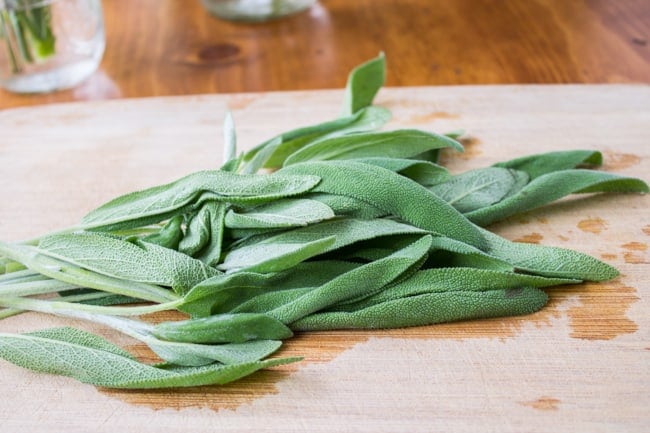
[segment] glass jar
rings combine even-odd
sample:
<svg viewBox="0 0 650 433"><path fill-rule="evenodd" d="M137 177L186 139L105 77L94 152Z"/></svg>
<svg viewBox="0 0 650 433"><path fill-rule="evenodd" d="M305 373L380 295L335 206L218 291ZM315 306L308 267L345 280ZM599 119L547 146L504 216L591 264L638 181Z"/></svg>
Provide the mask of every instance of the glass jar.
<svg viewBox="0 0 650 433"><path fill-rule="evenodd" d="M205 8L214 15L220 18L236 21L263 21L278 18L305 10L315 4L317 0L201 0Z"/></svg>
<svg viewBox="0 0 650 433"><path fill-rule="evenodd" d="M73 87L94 73L102 58L105 46L103 15L100 0L0 0L0 86L12 91L22 93L48 92Z"/></svg>

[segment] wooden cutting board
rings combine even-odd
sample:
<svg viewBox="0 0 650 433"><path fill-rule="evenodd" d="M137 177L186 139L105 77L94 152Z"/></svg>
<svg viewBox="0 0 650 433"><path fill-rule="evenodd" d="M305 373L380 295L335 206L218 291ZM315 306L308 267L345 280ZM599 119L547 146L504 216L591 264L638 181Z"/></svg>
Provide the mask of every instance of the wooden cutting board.
<svg viewBox="0 0 650 433"><path fill-rule="evenodd" d="M612 282L549 289L550 303L542 312L528 316L386 331L325 332L302 335L288 342L282 353L305 355L302 363L262 372L230 386L142 392L99 389L65 378L32 373L0 360L1 419L3 432L175 432L234 431L281 432L524 432L646 432L650 423L650 271L648 264L650 233L649 197L637 195L597 196L572 198L493 226L493 230L514 240L573 248L594 255L620 268L621 276ZM0 210L0 239L16 241L71 225L89 210L120 193L169 181L195 170L218 167L221 159L221 122L227 106L233 111L241 148L248 148L281 131L330 119L338 115L343 91L327 91L161 98L58 105L0 112L0 183L3 195ZM377 101L395 113L390 127L422 128L442 132L463 128L469 136L464 154L445 154L445 163L455 172L531 153L574 148L599 149L605 154L604 171L650 179L650 86L599 86L426 87L382 90ZM68 323L98 333L135 352L143 360L154 360L145 347L103 328L29 313L0 321L0 332L20 332Z"/></svg>

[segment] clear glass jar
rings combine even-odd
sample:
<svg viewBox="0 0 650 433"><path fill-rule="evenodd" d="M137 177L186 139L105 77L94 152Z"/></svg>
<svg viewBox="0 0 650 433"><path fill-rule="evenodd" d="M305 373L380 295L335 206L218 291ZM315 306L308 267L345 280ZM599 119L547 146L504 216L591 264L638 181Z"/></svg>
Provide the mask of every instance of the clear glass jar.
<svg viewBox="0 0 650 433"><path fill-rule="evenodd" d="M100 0L0 0L0 86L14 92L25 93L47 92L73 87L94 73L102 58L105 46L105 40L103 16Z"/></svg>
<svg viewBox="0 0 650 433"><path fill-rule="evenodd" d="M214 15L220 18L236 21L263 21L278 18L305 10L315 4L317 0L201 0L205 8Z"/></svg>

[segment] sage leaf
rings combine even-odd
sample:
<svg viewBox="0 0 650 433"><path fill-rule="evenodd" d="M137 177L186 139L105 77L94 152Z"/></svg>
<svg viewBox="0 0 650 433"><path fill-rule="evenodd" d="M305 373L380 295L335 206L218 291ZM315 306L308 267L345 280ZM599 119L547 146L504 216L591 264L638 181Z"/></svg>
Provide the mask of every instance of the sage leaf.
<svg viewBox="0 0 650 433"><path fill-rule="evenodd" d="M374 329L397 328L411 326L421 326L454 321L529 314L539 310L546 304L548 297L541 289L527 287L518 289L479 291L459 291L427 293L391 300L353 311L320 312L305 317L290 324L291 328L296 331L311 331L358 328L363 329Z"/></svg>
<svg viewBox="0 0 650 433"><path fill-rule="evenodd" d="M365 220L347 218L328 221L294 229L277 234L253 236L242 241L226 254L223 261L217 268L226 271L234 271L240 269L254 270L268 272L269 268L268 263L274 263L273 271L285 269L296 263L294 259L289 263L288 258L296 255L296 260L303 261L310 257L328 252L359 241L389 235L411 233L427 234L424 230L387 219ZM310 252L307 255L303 250Z"/></svg>
<svg viewBox="0 0 650 433"><path fill-rule="evenodd" d="M169 220L158 232L147 235L142 238L143 241L153 244L156 244L163 247L173 249L177 249L180 242L183 237L182 225L183 221L182 215L177 215Z"/></svg>
<svg viewBox="0 0 650 433"><path fill-rule="evenodd" d="M500 167L513 169L527 173L531 180L548 173L564 170L573 169L583 165L597 166L602 164L602 156L601 152L590 150L572 150L568 151L559 151L525 156L494 164L495 167Z"/></svg>
<svg viewBox="0 0 650 433"><path fill-rule="evenodd" d="M322 140L342 135L375 130L384 125L391 117L390 112L385 108L374 106L369 106L349 116L310 126L295 129L279 135L259 145L244 155L245 165L241 173L251 174L263 167L270 168L280 168L288 156L306 145Z"/></svg>
<svg viewBox="0 0 650 433"><path fill-rule="evenodd" d="M68 262L44 254L34 247L22 245L13 245L0 242L0 253L19 261L32 270L53 279L74 285L74 286L91 288L117 294L155 302L165 302L177 299L177 295L166 289L153 284L131 281L109 276L88 270Z"/></svg>
<svg viewBox="0 0 650 433"><path fill-rule="evenodd" d="M372 105L375 96L385 81L385 71L386 67L384 54L380 52L379 56L364 63L354 68L349 74L345 92L343 111L343 116L353 114L366 107Z"/></svg>
<svg viewBox="0 0 650 433"><path fill-rule="evenodd" d="M197 172L170 183L127 194L112 200L87 214L82 220L81 229L92 229L112 230L137 227L162 221L191 208L193 203L205 192L209 192L211 200L233 203L260 203L303 193L311 189L318 183L319 179L314 176L240 175L224 171L213 170Z"/></svg>
<svg viewBox="0 0 650 433"><path fill-rule="evenodd" d="M248 210L239 212L231 208L225 216L225 225L229 228L263 228L261 229L294 227L301 226L305 226L329 219L334 218L335 214L328 206L318 201L306 199L281 199L270 203L258 206Z"/></svg>
<svg viewBox="0 0 650 433"><path fill-rule="evenodd" d="M636 192L645 193L649 191L648 186L645 182L639 179L625 177L605 172L580 169L558 171L542 175L534 179L518 192L492 205L471 211L466 214L467 218L478 225L485 226L521 212L536 208L573 193L616 192Z"/></svg>
<svg viewBox="0 0 650 433"><path fill-rule="evenodd" d="M284 162L284 166L307 161L342 160L375 157L400 158L409 158L429 150L451 147L462 152L463 146L456 141L446 136L418 130L405 129L383 132L345 135L318 141L305 146L291 154Z"/></svg>
<svg viewBox="0 0 650 433"><path fill-rule="evenodd" d="M330 311L355 311L388 301L429 293L500 290L505 289L516 289L522 287L534 287L541 288L569 284L579 284L582 280L566 278L551 278L508 272L473 268L469 267L455 267L453 268L427 269L419 271L409 278L390 285L382 291L354 303L343 303L333 307Z"/></svg>
<svg viewBox="0 0 650 433"><path fill-rule="evenodd" d="M209 200L204 202L199 211L193 214L189 219L184 236L178 245L178 250L183 253L198 259L209 266L215 265L220 260L224 230L224 222L226 213L228 209L227 204Z"/></svg>
<svg viewBox="0 0 650 433"><path fill-rule="evenodd" d="M268 292L298 288L311 287L317 287L346 272L359 266L359 264L340 261L316 261L301 263L283 272L262 274L242 271L230 274L223 274L197 284L183 299L183 303L177 309L188 313L195 317L205 317L213 314L233 312L236 307L251 299Z"/></svg>
<svg viewBox="0 0 650 433"><path fill-rule="evenodd" d="M182 294L198 283L217 274L216 270L199 261L179 252L135 239L129 241L93 232L52 235L42 238L38 247L39 252L55 258L59 258L68 262L101 274L122 279L171 287L177 293Z"/></svg>
<svg viewBox="0 0 650 433"><path fill-rule="evenodd" d="M529 181L528 175L524 172L496 167L490 167L481 169L473 170L454 176L450 180L434 185L428 189L450 204L460 212L466 213L489 206L500 201L514 189L518 190Z"/></svg>
<svg viewBox="0 0 650 433"><path fill-rule="evenodd" d="M510 263L518 270L546 277L569 278L591 281L605 281L610 280L618 276L618 271L613 267L589 255L572 250L556 247L525 243L513 242L499 236L486 230L482 232L487 243L486 252L492 256Z"/></svg>
<svg viewBox="0 0 650 433"><path fill-rule="evenodd" d="M352 161L337 161L335 162L306 162L285 167L277 173L294 174L311 173L320 177L322 181L311 191L342 195L359 199L400 218L414 226L450 237L478 247L483 245L482 236L476 227L450 205L422 186L411 180L383 168Z"/></svg>
<svg viewBox="0 0 650 433"><path fill-rule="evenodd" d="M258 272L262 273L282 271L308 259L323 253L329 250L336 240L335 236L330 236L307 242L292 242L271 244L258 244L251 248L241 248L233 250L227 253L223 261L218 267L221 270L232 272L242 270L250 272Z"/></svg>
<svg viewBox="0 0 650 433"><path fill-rule="evenodd" d="M216 363L198 367L153 366L141 363L107 341L86 332L69 328L53 332L30 333L17 335L0 333L0 357L19 366L40 372L69 376L82 382L109 388L145 389L224 384L241 378L261 369L297 361L297 358L284 358L225 365Z"/></svg>
<svg viewBox="0 0 650 433"><path fill-rule="evenodd" d="M241 343L251 340L283 340L294 335L283 323L272 317L264 314L246 313L222 314L212 316L181 321L165 322L160 323L153 328L153 333L156 337L172 341L194 343Z"/></svg>
<svg viewBox="0 0 650 433"><path fill-rule="evenodd" d="M375 293L391 282L417 268L426 257L431 244L431 236L425 236L411 245L383 259L372 262L349 271L314 290L308 292L286 304L268 311L268 315L276 318L287 325L303 317L336 304L342 301L366 296Z"/></svg>

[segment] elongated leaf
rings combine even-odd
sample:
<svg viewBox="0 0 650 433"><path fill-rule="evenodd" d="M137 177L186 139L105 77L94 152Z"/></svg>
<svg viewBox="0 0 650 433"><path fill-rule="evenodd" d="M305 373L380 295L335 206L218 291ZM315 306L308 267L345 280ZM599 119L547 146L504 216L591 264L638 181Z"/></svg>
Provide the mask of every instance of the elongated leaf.
<svg viewBox="0 0 650 433"><path fill-rule="evenodd" d="M613 267L595 258L577 251L555 247L525 243L513 242L507 240L486 230L482 230L487 243L486 252L494 257L507 261L520 270L547 277L570 278L591 281L605 281L615 278L619 272Z"/></svg>
<svg viewBox="0 0 650 433"><path fill-rule="evenodd" d="M181 227L183 220L183 216L179 215L169 220L159 231L159 232L143 237L142 240L149 243L160 245L160 246L172 249L177 249L180 242L183 236L182 228Z"/></svg>
<svg viewBox="0 0 650 433"><path fill-rule="evenodd" d="M448 147L463 151L462 145L456 141L446 136L418 130L405 129L385 132L346 135L315 142L301 148L289 156L284 162L285 166L306 161L341 160L376 157L399 158L409 158L426 151Z"/></svg>
<svg viewBox="0 0 650 433"><path fill-rule="evenodd" d="M353 311L363 309L384 302L429 293L500 290L505 289L514 289L522 287L535 287L540 288L568 284L576 284L582 282L581 280L562 278L549 278L508 272L461 267L453 268L429 269L418 271L411 277L391 285L380 292L354 303L343 303L334 307L332 311Z"/></svg>
<svg viewBox="0 0 650 433"><path fill-rule="evenodd" d="M321 182L312 191L348 196L365 201L420 228L444 235L478 247L483 245L482 237L477 228L449 204L435 195L424 187L411 180L383 168L351 161L336 161L336 163L328 162L307 162L286 167L277 173L296 174L310 173L321 177Z"/></svg>
<svg viewBox="0 0 650 433"><path fill-rule="evenodd" d="M425 231L408 225L385 219L368 220L350 219L340 219L325 222L270 235L262 235L249 238L243 241L226 255L223 262L219 265L219 269L228 271L245 268L250 270L262 265L271 259L276 260L283 260L284 255L296 251L305 246L315 244L323 247L316 250L317 255L328 252L359 241L390 235L411 233L425 235Z"/></svg>
<svg viewBox="0 0 650 433"><path fill-rule="evenodd" d="M344 273L360 265L358 264L339 261L316 261L301 263L286 271L273 274L264 274L248 272L239 272L217 276L198 284L184 297L184 301L177 309L188 313L195 317L204 317L214 314L230 312L239 305L254 297L270 291L319 286Z"/></svg>
<svg viewBox="0 0 650 433"><path fill-rule="evenodd" d="M388 158L376 157L378 158L366 158L356 159L355 161L378 166L391 170L411 179L424 186L431 186L449 180L450 175L446 168L428 161L422 161L410 159Z"/></svg>
<svg viewBox="0 0 650 433"><path fill-rule="evenodd" d="M226 254L224 261L217 267L221 270L232 272L240 270L263 273L276 272L288 269L295 265L308 259L328 251L335 242L336 238L332 236L317 239L309 242L293 242L269 244L258 244L251 248L241 248L233 250Z"/></svg>
<svg viewBox="0 0 650 433"><path fill-rule="evenodd" d="M332 218L336 215L328 206L318 201L306 199L282 199L242 212L238 212L231 210L225 215L225 225L230 228L282 228L304 226Z"/></svg>
<svg viewBox="0 0 650 433"><path fill-rule="evenodd" d="M486 207L498 202L508 195L511 190L518 189L528 182L528 176L523 172L495 167L490 167L481 169L473 170L454 176L449 180L428 188L435 194L450 204L460 212L465 213Z"/></svg>
<svg viewBox="0 0 650 433"><path fill-rule="evenodd" d="M126 318L97 314L90 314L69 309L65 311L58 309L55 314L103 324L132 337L144 343L162 359L169 363L185 366L200 366L217 362L225 364L234 364L259 360L268 356L274 352L281 346L281 342L277 341L259 339L255 341L234 337L229 340L242 340L233 343L223 344L195 344L187 339L160 339L156 333L156 327L150 324ZM288 334L286 330L282 335ZM226 343L229 339L223 339Z"/></svg>
<svg viewBox="0 0 650 433"><path fill-rule="evenodd" d="M573 193L614 192L639 192L644 193L649 191L648 186L645 182L639 179L620 176L614 174L589 170L576 169L558 171L542 175L534 179L517 193L495 204L469 212L465 216L478 225L485 226L521 212L536 208Z"/></svg>
<svg viewBox="0 0 650 433"><path fill-rule="evenodd" d="M317 141L341 135L378 129L390 119L390 111L381 107L369 106L352 115L310 126L295 129L279 135L259 145L244 155L245 165L243 173L254 173L262 167L273 168L280 168L287 157L304 146Z"/></svg>
<svg viewBox="0 0 650 433"><path fill-rule="evenodd" d="M110 201L91 212L82 219L81 228L111 230L137 227L165 220L175 214L191 208L192 204L205 192L211 192L210 200L234 203L260 203L303 193L311 189L318 183L319 179L314 176L251 175L240 175L224 171L215 170L196 172L171 183L127 194Z"/></svg>
<svg viewBox="0 0 650 433"><path fill-rule="evenodd" d="M37 248L31 246L6 244L0 241L0 253L19 261L32 270L48 277L79 287L85 287L136 298L156 302L162 302L177 299L177 295L168 290L156 285L152 284L126 280L105 275L82 268L69 262L42 254Z"/></svg>
<svg viewBox="0 0 650 433"><path fill-rule="evenodd" d="M369 106L360 110L352 117L352 121L342 126L330 131L298 137L292 140L282 142L274 151L268 159L264 166L268 168L280 168L288 157L305 146L337 137L357 134L375 130L381 127L390 119L391 115L387 109L376 106Z"/></svg>
<svg viewBox="0 0 650 433"><path fill-rule="evenodd" d="M176 293L184 293L197 283L218 274L216 270L199 261L177 251L136 240L130 242L110 236L90 232L54 235L43 238L39 244L38 251L49 256L61 259L101 274L122 279L171 287Z"/></svg>
<svg viewBox="0 0 650 433"><path fill-rule="evenodd" d="M379 56L364 63L356 67L350 72L345 92L345 99L343 107L343 116L352 114L368 106L372 105L374 98L378 91L383 85L385 81L385 74L386 67L384 54L381 52Z"/></svg>
<svg viewBox="0 0 650 433"><path fill-rule="evenodd" d="M461 291L429 293L386 301L363 309L349 312L322 312L305 317L289 325L296 331L309 331L357 328L366 329L379 329L426 325L463 320L530 314L540 309L546 304L548 297L543 291L534 288L481 291Z"/></svg>
<svg viewBox="0 0 650 433"><path fill-rule="evenodd" d="M109 388L120 388L143 389L181 387L228 383L248 375L260 369L297 361L296 357L227 365L215 364L199 367L170 367L162 368L141 363L121 352L119 348L110 346L108 342L99 342L99 337L81 331L68 328L63 331L57 331L56 339L47 334L0 334L0 357L22 367L41 372L69 376L82 382Z"/></svg>
<svg viewBox="0 0 650 433"><path fill-rule="evenodd" d="M354 299L371 295L379 291L388 284L402 276L417 269L425 258L431 244L431 236L425 236L413 244L387 257L359 267L347 272L316 289L303 294L290 302L267 312L271 316L276 318L285 324L289 324L301 318L346 300Z"/></svg>
<svg viewBox="0 0 650 433"><path fill-rule="evenodd" d="M162 322L154 327L153 333L156 337L172 341L192 343L241 343L251 340L282 340L290 337L294 334L283 323L272 317L264 314L244 313L236 314L222 314L201 318L170 322Z"/></svg>
<svg viewBox="0 0 650 433"><path fill-rule="evenodd" d="M209 200L204 202L199 211L192 215L187 226L184 236L180 242L178 248L179 251L200 260L207 265L211 266L216 264L220 260L224 228L224 219L228 208L227 204Z"/></svg>
<svg viewBox="0 0 650 433"><path fill-rule="evenodd" d="M526 156L494 164L495 167L509 168L525 172L529 175L530 179L536 178L542 175L556 171L572 169L582 165L598 165L602 164L602 155L600 152L591 150L571 150L569 151L560 151Z"/></svg>
<svg viewBox="0 0 650 433"><path fill-rule="evenodd" d="M336 194L318 193L308 193L304 197L318 201L328 206L336 215L368 220L387 216L388 212L380 209L364 201L351 197Z"/></svg>

